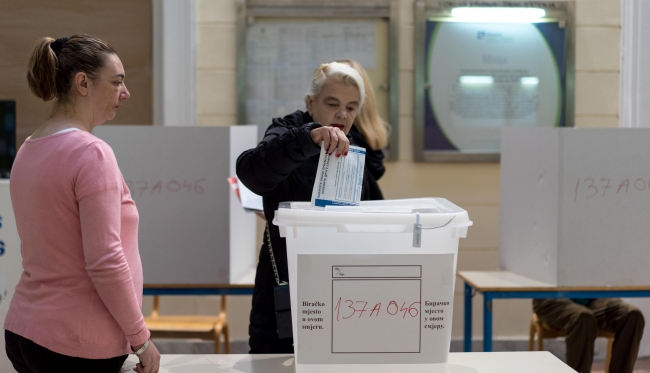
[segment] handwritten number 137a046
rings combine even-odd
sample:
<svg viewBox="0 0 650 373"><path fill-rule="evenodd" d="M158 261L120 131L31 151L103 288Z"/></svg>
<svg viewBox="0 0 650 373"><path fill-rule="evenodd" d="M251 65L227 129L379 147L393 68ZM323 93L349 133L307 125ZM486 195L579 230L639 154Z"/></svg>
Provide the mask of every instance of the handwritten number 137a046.
<svg viewBox="0 0 650 373"><path fill-rule="evenodd" d="M378 302L369 307L369 302L365 301L342 300L340 296L335 306L336 320L338 321L352 318L356 314L357 318L361 318L365 313L367 317L376 317L381 315L396 316L400 314L404 320L408 316L413 318L418 317L420 301L413 302L407 306L407 302L403 302L401 306L394 300L390 301L386 307L382 309L382 303Z"/></svg>
<svg viewBox="0 0 650 373"><path fill-rule="evenodd" d="M152 195L159 194L166 192L176 193L179 192L192 193L202 195L204 192L203 184L207 181L204 177L193 182L185 180L181 181L175 180L169 180L167 181L159 180L154 183L150 183L144 180L139 180L135 182L128 180L125 181L129 189L134 190L140 198L142 196L147 192Z"/></svg>
<svg viewBox="0 0 650 373"><path fill-rule="evenodd" d="M591 199L595 197L604 197L625 194L629 192L642 192L650 188L650 179L638 178L613 179L609 178L578 178L578 179L575 185L573 196L574 201L578 201L580 199Z"/></svg>

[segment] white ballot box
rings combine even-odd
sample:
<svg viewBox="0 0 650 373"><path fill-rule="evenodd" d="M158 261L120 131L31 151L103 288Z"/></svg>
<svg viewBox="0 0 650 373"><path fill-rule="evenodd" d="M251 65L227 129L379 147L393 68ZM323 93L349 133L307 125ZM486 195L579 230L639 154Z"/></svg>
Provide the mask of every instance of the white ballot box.
<svg viewBox="0 0 650 373"><path fill-rule="evenodd" d="M499 268L559 286L647 286L650 282L648 243L650 239L648 224L650 220L650 164L646 161L650 156L650 129L613 128L603 129L512 128L504 130L502 136L500 201Z"/></svg>
<svg viewBox="0 0 650 373"><path fill-rule="evenodd" d="M373 201L362 201L360 206L329 206L325 208L314 207L308 202L289 202L281 204L274 219L287 243L294 345L297 361L297 371L329 371L335 363L337 372L354 371L354 364L377 364L376 372L395 371L391 364L407 364L407 369L400 365L400 371L418 372L430 369L432 364L446 363L450 345L455 275L459 238L465 237L471 222L466 211L442 198Z"/></svg>

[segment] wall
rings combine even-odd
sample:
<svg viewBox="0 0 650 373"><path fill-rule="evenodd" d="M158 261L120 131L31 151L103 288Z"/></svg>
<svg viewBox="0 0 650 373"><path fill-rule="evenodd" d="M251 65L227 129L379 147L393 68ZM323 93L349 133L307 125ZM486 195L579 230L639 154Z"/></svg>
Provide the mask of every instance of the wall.
<svg viewBox="0 0 650 373"><path fill-rule="evenodd" d="M124 1L107 3L59 1L56 5L29 0L20 2L5 2L0 17L0 87L0 99L18 98L18 142L22 142L48 115L50 108L28 94L24 80L24 70L34 42L42 35L61 36L80 31L98 35L111 43L118 51L127 71L127 85L132 95L112 123L151 124L151 3ZM499 165L495 163L412 163L413 102L413 0L400 0L400 24L400 86L400 160L386 164L388 172L380 182L387 198L402 198L418 196L433 196L444 197L468 210L474 226L470 228L468 238L461 241L458 265L458 270L493 270L497 268L499 188ZM616 127L618 123L620 52L620 3L616 0L577 0L576 111L576 127ZM236 0L197 0L198 124L202 126L236 125L235 53ZM494 332L497 337L526 337L530 313L530 300L501 300L494 302ZM206 314L214 313L219 307L219 297L162 297L161 313ZM246 340L250 305L250 296L229 296L229 317L232 339ZM462 288L459 282L455 300L453 335L457 338L462 335ZM478 338L482 327L481 297L475 298L474 333ZM144 314L151 311L151 297L145 297Z"/></svg>
<svg viewBox="0 0 650 373"><path fill-rule="evenodd" d="M457 270L496 270L498 265L499 167L498 163L414 163L412 159L414 54L413 0L401 0L399 20L399 46L400 64L399 69L400 121L399 125L400 153L399 161L386 163L387 171L380 184L388 199L422 196L444 197L466 209L474 222L467 239L461 240ZM575 121L576 127L618 127L618 109L620 57L620 3L615 0L578 0L576 7L576 84ZM236 7L235 0L198 0L198 101L199 125L236 125L235 57L235 37ZM501 300L494 303L494 333L496 337L527 337L531 306L530 300ZM247 318L251 297L230 297L229 304L233 339L247 339ZM181 306L188 312L204 312L218 307L218 299L193 299L183 305L173 299L168 299L170 310ZM462 283L458 282L456 291L453 324L453 337L462 337ZM482 327L482 297L475 296L474 335L480 338Z"/></svg>
<svg viewBox="0 0 650 373"><path fill-rule="evenodd" d="M108 2L63 0L54 2L45 2L34 0L4 1L0 13L0 91L0 99L12 99L17 101L17 144L22 144L26 138L50 116L52 108L52 103L44 103L28 91L25 75L28 60L36 42L41 37L48 36L56 38L81 33L92 34L104 40L115 48L125 68L126 77L125 82L131 94L131 98L124 104L111 124L152 124L152 62L151 58L152 22L150 2L121 0Z"/></svg>

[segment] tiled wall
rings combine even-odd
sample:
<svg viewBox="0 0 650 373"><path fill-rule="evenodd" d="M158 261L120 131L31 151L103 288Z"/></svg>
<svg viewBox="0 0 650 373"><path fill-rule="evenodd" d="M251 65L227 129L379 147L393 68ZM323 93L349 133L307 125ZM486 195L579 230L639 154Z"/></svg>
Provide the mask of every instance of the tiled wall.
<svg viewBox="0 0 650 373"><path fill-rule="evenodd" d="M577 24L576 37L576 78L575 127L618 127L619 107L620 44L621 32L621 2L617 0L578 0L577 5L576 20Z"/></svg>
<svg viewBox="0 0 650 373"><path fill-rule="evenodd" d="M236 5L234 0L197 0L197 7L197 65L198 74L197 78L198 122L199 126L227 126L236 124L236 33Z"/></svg>
<svg viewBox="0 0 650 373"><path fill-rule="evenodd" d="M426 196L444 197L466 209L475 225L469 229L468 238L461 240L457 270L496 270L498 265L499 165L494 163L468 164L412 163L414 48L413 0L400 0L400 68L400 103L399 112L400 160L386 164L388 170L380 182L387 199ZM619 107L620 33L620 2L616 0L579 0L577 4L576 57L576 127L617 127ZM199 125L236 125L235 48L235 0L198 0L198 101ZM531 309L530 300L499 300L494 303L494 333L496 337L527 336ZM247 319L250 306L250 297L230 297L228 309L233 339L247 339ZM189 313L205 313L218 309L218 297L191 297L189 303L167 298L162 301L161 309ZM453 320L453 337L462 336L462 283L458 282L456 292ZM475 296L474 335L479 336L482 329L481 296Z"/></svg>

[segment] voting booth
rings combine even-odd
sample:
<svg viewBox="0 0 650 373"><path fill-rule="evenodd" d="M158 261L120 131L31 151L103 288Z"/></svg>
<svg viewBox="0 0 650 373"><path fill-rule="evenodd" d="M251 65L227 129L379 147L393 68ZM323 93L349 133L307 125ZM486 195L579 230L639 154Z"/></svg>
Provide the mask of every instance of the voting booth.
<svg viewBox="0 0 650 373"><path fill-rule="evenodd" d="M0 179L0 321L3 325L9 306L12 297L14 293L22 272L22 258L20 250L20 241L17 230L10 197L9 179ZM4 353L0 355L0 372L7 372L12 371L13 367ZM4 338L0 338L0 349L4 352Z"/></svg>
<svg viewBox="0 0 650 373"><path fill-rule="evenodd" d="M291 298L294 345L297 361L297 371L329 371L334 363L338 372L354 371L353 364L376 365L376 372L395 371L395 364L401 364L399 371L427 371L432 365L446 363L450 346L455 276L459 238L465 237L471 222L466 211L442 198L362 201L360 206L328 206L320 209L307 202L283 202L276 213L274 223L280 227L280 235L286 238Z"/></svg>
<svg viewBox="0 0 650 373"><path fill-rule="evenodd" d="M650 282L648 241L650 243L650 231L647 227L650 216L650 164L646 161L650 156L650 129L634 129L628 128L604 129L512 128L502 133L499 268L558 286L647 286Z"/></svg>
<svg viewBox="0 0 650 373"><path fill-rule="evenodd" d="M140 216L139 233L139 248L143 266L145 285L163 286L167 285L188 287L225 284L252 283L256 264L256 236L250 233L256 231L256 215L245 212L229 185L228 177L236 175L235 168L237 157L243 152L257 145L257 126L203 127L121 126L96 127L92 133L107 142L113 149L126 183L136 204Z"/></svg>

